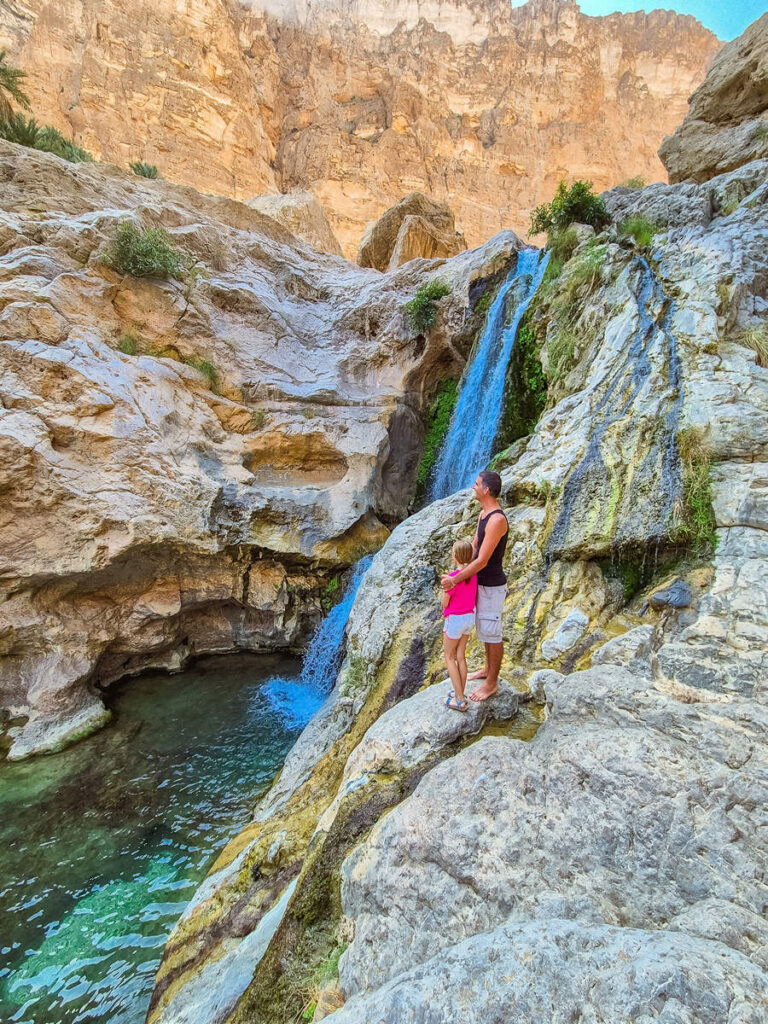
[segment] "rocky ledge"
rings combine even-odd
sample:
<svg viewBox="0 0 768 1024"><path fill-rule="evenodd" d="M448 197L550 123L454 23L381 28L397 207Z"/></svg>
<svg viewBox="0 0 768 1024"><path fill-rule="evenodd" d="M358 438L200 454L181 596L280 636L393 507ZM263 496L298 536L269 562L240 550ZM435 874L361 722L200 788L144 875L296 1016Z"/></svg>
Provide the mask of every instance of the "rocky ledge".
<svg viewBox="0 0 768 1024"><path fill-rule="evenodd" d="M366 574L351 612L345 661L330 699L304 731L247 829L227 847L168 942L148 1021L252 1024L329 1015L340 1023L463 1021L569 1019L759 1024L768 1014L768 927L765 916L768 849L761 816L768 796L766 676L768 633L768 375L758 343L768 312L768 162L758 161L703 184L616 190L605 197L617 221L648 224L650 242L627 230L577 231L561 270L549 274L520 333L509 379L519 384L524 359L540 359L548 382L546 404L535 428L497 456L512 535L505 560L510 586L503 617L506 650L501 693L465 720L444 708L437 583L455 535L471 533L475 518L467 491L434 503L396 527ZM249 938L269 920L269 940L254 950Z"/></svg>
<svg viewBox="0 0 768 1024"><path fill-rule="evenodd" d="M521 243L511 232L449 262L418 260L386 277L305 245L275 220L243 204L162 182L139 179L108 165L71 165L53 156L0 142L0 469L2 548L0 559L0 705L12 736L11 758L56 748L103 723L108 715L96 688L154 665L175 670L197 653L301 647L320 612L319 594L331 577L385 541L389 526L404 516L413 495L423 440L422 410L438 381L460 373L471 337L458 344L470 307L488 281L510 264ZM194 265L182 280L127 276L109 268L101 258L121 223L164 230ZM401 308L421 284L438 275L452 288L429 338L410 332Z"/></svg>

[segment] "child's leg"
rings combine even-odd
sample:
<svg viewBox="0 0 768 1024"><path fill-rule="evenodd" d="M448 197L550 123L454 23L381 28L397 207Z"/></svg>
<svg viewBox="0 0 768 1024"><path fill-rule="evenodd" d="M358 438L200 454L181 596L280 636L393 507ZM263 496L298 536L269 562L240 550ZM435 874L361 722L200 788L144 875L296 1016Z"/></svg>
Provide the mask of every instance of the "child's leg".
<svg viewBox="0 0 768 1024"><path fill-rule="evenodd" d="M460 639L457 646L456 659L461 682L461 690L456 690L457 698L464 699L464 689L466 685L468 671L466 657L466 650L469 638L469 634L465 634Z"/></svg>
<svg viewBox="0 0 768 1024"><path fill-rule="evenodd" d="M443 643L446 665L454 690L457 701L463 700L464 696L463 684L456 658L456 654L460 639L454 639L450 637L444 631L443 636Z"/></svg>

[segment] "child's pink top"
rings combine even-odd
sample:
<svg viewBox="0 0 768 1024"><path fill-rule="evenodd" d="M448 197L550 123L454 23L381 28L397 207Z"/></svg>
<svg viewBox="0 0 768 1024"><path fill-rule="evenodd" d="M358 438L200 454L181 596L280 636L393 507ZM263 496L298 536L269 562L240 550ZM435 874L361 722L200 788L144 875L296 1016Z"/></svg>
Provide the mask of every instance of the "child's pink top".
<svg viewBox="0 0 768 1024"><path fill-rule="evenodd" d="M477 590L477 577L476 575L465 581L459 583L451 590L448 606L442 610L444 617L451 615L467 614L475 610ZM448 574L454 577L460 570L456 570Z"/></svg>

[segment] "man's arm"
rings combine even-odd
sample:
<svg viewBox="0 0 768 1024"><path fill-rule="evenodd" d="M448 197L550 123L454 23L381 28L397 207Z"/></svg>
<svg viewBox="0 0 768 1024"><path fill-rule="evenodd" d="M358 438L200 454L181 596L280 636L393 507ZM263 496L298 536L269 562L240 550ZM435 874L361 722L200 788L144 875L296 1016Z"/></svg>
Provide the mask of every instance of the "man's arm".
<svg viewBox="0 0 768 1024"><path fill-rule="evenodd" d="M487 524L483 543L475 559L463 569L453 576L444 575L440 578L444 590L449 591L458 583L466 580L477 574L486 565L497 545L508 529L506 521L502 516L493 516Z"/></svg>

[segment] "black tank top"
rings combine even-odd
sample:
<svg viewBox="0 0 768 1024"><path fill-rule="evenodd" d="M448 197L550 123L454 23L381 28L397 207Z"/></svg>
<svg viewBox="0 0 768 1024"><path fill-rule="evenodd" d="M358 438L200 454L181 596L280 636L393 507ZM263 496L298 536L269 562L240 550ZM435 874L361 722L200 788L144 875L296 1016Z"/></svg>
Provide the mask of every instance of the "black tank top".
<svg viewBox="0 0 768 1024"><path fill-rule="evenodd" d="M492 587L505 585L507 581L502 566L503 557L506 549L508 534L508 529L498 542L485 567L477 573L477 580L479 585ZM489 519L496 514L502 515L508 523L505 513L500 509L495 509L483 518L479 519L477 532L478 540L478 553L482 546L485 535L486 525Z"/></svg>

